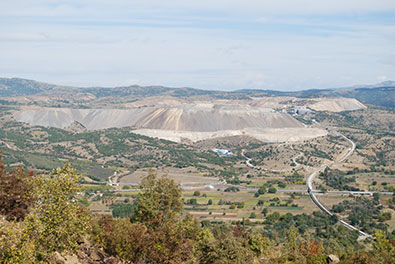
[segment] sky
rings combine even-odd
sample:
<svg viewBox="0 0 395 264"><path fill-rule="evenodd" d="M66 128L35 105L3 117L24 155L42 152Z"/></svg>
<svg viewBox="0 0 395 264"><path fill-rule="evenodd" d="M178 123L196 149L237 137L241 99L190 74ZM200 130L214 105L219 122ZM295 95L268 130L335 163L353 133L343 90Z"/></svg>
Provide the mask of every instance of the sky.
<svg viewBox="0 0 395 264"><path fill-rule="evenodd" d="M264 89L289 91L296 90L344 87L359 84L372 84L388 80L395 80L395 0L192 0L169 0L165 1L143 0L69 0L0 0L0 77L17 77L64 85L87 86L161 85L172 87L190 87L213 90Z"/></svg>

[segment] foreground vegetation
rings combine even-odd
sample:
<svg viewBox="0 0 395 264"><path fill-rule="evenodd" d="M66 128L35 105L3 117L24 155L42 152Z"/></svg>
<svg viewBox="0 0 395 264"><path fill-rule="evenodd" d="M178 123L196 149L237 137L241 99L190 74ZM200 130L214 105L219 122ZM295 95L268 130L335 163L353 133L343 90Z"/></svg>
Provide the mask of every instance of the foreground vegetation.
<svg viewBox="0 0 395 264"><path fill-rule="evenodd" d="M92 215L80 202L83 198L79 183L81 176L67 164L62 168L56 170L50 175L36 175L18 168L8 172L0 162L0 202L3 219L0 223L0 263L51 263L56 254L81 256L81 245L89 243L104 250L106 254L125 263L327 263L327 254L336 254L343 263L393 263L395 259L395 244L391 237L383 231L377 232L369 250L364 250L361 243L360 249L342 244L345 239L344 235L348 233L356 240L357 234L335 226L333 221L320 214L313 219L306 217L270 215L266 216L267 226L275 229L282 220L289 225L288 232L278 232L279 237L272 237L267 231L245 226L243 222L232 225L222 223L215 225L208 223L200 224L184 212L180 186L168 177L159 177L150 171L141 184L141 191L133 202L133 211L130 216L123 218ZM323 234L320 239L312 238L308 232L301 235L300 229L311 221L316 221L321 217L321 222L311 223L319 226L323 223L328 223L327 227L317 229Z"/></svg>

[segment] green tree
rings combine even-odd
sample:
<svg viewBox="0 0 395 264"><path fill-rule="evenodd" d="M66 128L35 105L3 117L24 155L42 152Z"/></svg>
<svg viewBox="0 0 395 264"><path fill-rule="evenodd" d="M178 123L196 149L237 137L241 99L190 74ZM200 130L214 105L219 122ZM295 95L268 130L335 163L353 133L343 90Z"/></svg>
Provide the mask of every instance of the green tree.
<svg viewBox="0 0 395 264"><path fill-rule="evenodd" d="M286 184L283 182L279 182L278 185L279 188L286 188Z"/></svg>
<svg viewBox="0 0 395 264"><path fill-rule="evenodd" d="M268 251L271 246L272 245L270 241L267 237L263 237L261 234L257 233L253 233L248 235L248 243L251 249L257 257L261 257Z"/></svg>
<svg viewBox="0 0 395 264"><path fill-rule="evenodd" d="M268 209L266 208L265 207L262 211L262 213L266 218L267 212L268 214Z"/></svg>
<svg viewBox="0 0 395 264"><path fill-rule="evenodd" d="M63 252L62 251L76 248L78 243L86 233L89 228L88 224L90 220L88 213L79 205L77 196L81 189L78 183L82 176L76 173L75 169L71 168L69 162L63 166L65 167L55 170L51 176L36 176L34 179L34 186L33 190L34 196L34 204L32 207L31 212L26 218L28 234L33 241L35 241L38 254L44 254L55 251Z"/></svg>
<svg viewBox="0 0 395 264"><path fill-rule="evenodd" d="M187 202L188 205L197 205L198 203L197 204L197 199L195 198L190 198L192 199L188 199Z"/></svg>
<svg viewBox="0 0 395 264"><path fill-rule="evenodd" d="M288 260L293 261L296 263L303 263L303 257L300 252L301 238L297 229L295 226L291 226L289 230L287 235L287 239L284 245L284 249L286 257L287 256Z"/></svg>
<svg viewBox="0 0 395 264"><path fill-rule="evenodd" d="M198 263L204 264L219 263L227 264L236 263L242 264L246 263L254 263L254 256L253 252L248 245L248 241L245 241L241 238L236 238L229 230L225 230L217 235L220 237L215 237L211 231L206 228L200 232L197 238L196 252L196 256Z"/></svg>
<svg viewBox="0 0 395 264"><path fill-rule="evenodd" d="M158 177L151 169L147 176L142 179L140 186L142 190L139 194L136 201L136 210L132 220L140 222L163 223L176 218L183 209L183 203L181 199L182 195L180 186L172 179L166 176Z"/></svg>
<svg viewBox="0 0 395 264"><path fill-rule="evenodd" d="M266 188L267 187L263 186L259 188L257 192L259 195L267 193L266 192Z"/></svg>
<svg viewBox="0 0 395 264"><path fill-rule="evenodd" d="M386 237L384 231L379 230L375 234L375 241L373 244L373 253L374 255L377 259L377 263L382 264L390 264L394 263L395 259L395 249L394 245L390 243L390 242Z"/></svg>

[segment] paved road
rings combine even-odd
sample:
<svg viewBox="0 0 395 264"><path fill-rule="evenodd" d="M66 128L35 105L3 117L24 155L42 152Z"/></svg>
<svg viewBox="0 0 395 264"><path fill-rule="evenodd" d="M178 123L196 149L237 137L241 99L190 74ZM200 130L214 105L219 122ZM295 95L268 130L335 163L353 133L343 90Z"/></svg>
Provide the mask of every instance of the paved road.
<svg viewBox="0 0 395 264"><path fill-rule="evenodd" d="M368 195L372 195L375 193L377 193L385 195L393 195L393 192L375 191L344 191L332 190L324 192L325 191L317 190L312 191L317 194L326 194L324 193L331 194L353 194ZM308 193L308 190L303 189L279 189L276 191L280 192L295 193Z"/></svg>
<svg viewBox="0 0 395 264"><path fill-rule="evenodd" d="M310 174L307 180L307 189L310 197L315 204L325 213L330 216L331 216L335 215L332 213L325 207L319 202L315 195L316 191L313 188L313 184L312 184L315 177L322 171L334 164L336 162L332 162L330 165L326 165L321 167L314 171ZM355 149L355 143L351 140L349 139L345 136L339 133L340 137L341 136L348 141L351 145L351 147L348 153L337 162L340 163L347 159L354 151ZM349 229L358 231L362 236L369 238L371 238L372 237L368 234L364 232L349 224L342 220L338 220L341 224Z"/></svg>

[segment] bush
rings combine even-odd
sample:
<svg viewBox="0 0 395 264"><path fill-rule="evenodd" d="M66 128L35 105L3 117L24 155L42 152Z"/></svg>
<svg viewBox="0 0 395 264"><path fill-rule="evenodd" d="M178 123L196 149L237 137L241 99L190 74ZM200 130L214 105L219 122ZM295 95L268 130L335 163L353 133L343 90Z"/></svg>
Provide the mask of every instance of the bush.
<svg viewBox="0 0 395 264"><path fill-rule="evenodd" d="M233 235L229 231L227 232L219 233L220 237L216 238L208 229L204 229L198 236L196 251L197 262L202 264L219 263L237 263L241 264L254 262L254 256L252 250L247 246L246 248L244 241L240 238Z"/></svg>
<svg viewBox="0 0 395 264"><path fill-rule="evenodd" d="M236 187L232 186L233 187L229 187L224 190L224 192L236 192L240 191L240 189Z"/></svg>
<svg viewBox="0 0 395 264"><path fill-rule="evenodd" d="M197 205L198 203L197 204L197 199L193 198L192 199L188 199L187 202L188 205Z"/></svg>
<svg viewBox="0 0 395 264"><path fill-rule="evenodd" d="M21 167L16 168L7 173L4 165L1 160L1 152L0 154L0 214L5 216L7 220L23 220L27 213L28 207L32 205L33 201L32 196L32 185L31 183L32 173L26 174Z"/></svg>
<svg viewBox="0 0 395 264"><path fill-rule="evenodd" d="M122 259L131 263L183 263L192 257L192 248L190 239L195 239L199 228L190 218L175 222L169 222L162 225L148 226L144 223L132 223L127 219L116 219L106 216L102 216L95 224L92 235L95 239L96 243L104 248L109 254L118 256Z"/></svg>
<svg viewBox="0 0 395 264"><path fill-rule="evenodd" d="M282 182L279 182L278 185L279 188L286 188L286 184Z"/></svg>
<svg viewBox="0 0 395 264"><path fill-rule="evenodd" d="M9 222L5 221L0 223L0 263L9 264L31 264L36 263L36 256L35 245L32 240L26 238L26 232L27 234L26 226L24 222Z"/></svg>

